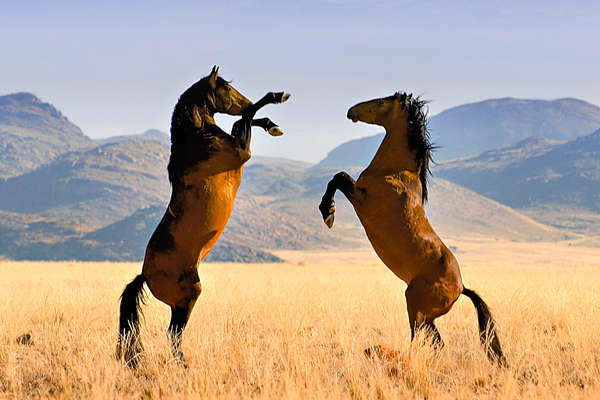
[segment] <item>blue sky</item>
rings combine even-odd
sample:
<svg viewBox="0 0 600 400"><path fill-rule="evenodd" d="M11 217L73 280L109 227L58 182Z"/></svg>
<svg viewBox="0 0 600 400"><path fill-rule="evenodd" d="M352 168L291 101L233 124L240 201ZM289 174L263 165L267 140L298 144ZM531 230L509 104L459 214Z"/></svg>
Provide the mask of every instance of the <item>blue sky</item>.
<svg viewBox="0 0 600 400"><path fill-rule="evenodd" d="M597 26L600 9L599 2L509 1L247 1L186 1L74 2L3 2L0 6L0 95L26 90L55 105L88 135L96 138L157 128L168 132L171 111L181 91L209 72L213 64L220 65L221 74L251 99L257 99L269 90L287 90L294 95L287 104L267 107L260 113L280 123L287 135L275 139L256 131L253 138L253 153L316 161L338 143L381 131L376 127L352 123L345 119L346 109L360 101L404 90L422 95L431 101L431 115L456 105L495 97L552 98L575 97L600 105L600 30ZM233 119L225 117L216 120L229 130Z"/></svg>

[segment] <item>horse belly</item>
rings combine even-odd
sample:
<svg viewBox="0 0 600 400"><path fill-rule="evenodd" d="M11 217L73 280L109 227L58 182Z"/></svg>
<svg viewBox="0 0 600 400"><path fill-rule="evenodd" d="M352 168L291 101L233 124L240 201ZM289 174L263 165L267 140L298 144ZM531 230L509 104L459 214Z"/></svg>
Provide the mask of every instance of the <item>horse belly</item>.
<svg viewBox="0 0 600 400"><path fill-rule="evenodd" d="M373 221L365 222L361 219L364 228L367 236L375 252L386 266L397 276L404 281L408 283L412 280L414 273L412 269L409 255L413 252L405 242L406 235L401 224L398 224L394 229L387 223L377 224L377 222L373 223Z"/></svg>
<svg viewBox="0 0 600 400"><path fill-rule="evenodd" d="M408 284L418 274L423 262L418 246L417 236L422 235L423 229L419 225L425 217L424 212L420 215L411 195L404 190L401 182L389 181L382 179L370 179L365 181L367 194L365 200L354 205L356 212L375 251L380 258L392 272Z"/></svg>

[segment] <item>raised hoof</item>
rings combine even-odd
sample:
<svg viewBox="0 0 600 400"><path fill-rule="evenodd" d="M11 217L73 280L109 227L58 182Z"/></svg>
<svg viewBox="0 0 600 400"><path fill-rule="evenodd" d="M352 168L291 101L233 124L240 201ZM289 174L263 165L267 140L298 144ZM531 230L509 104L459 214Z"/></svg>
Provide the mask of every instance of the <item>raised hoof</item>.
<svg viewBox="0 0 600 400"><path fill-rule="evenodd" d="M268 133L272 136L279 136L283 135L283 132L279 126L275 126L268 129Z"/></svg>
<svg viewBox="0 0 600 400"><path fill-rule="evenodd" d="M320 212L321 212L323 219L326 225L331 229L333 225L334 221L334 215L336 208L335 209L335 204L332 200L328 205L326 200L322 200L318 207Z"/></svg>
<svg viewBox="0 0 600 400"><path fill-rule="evenodd" d="M326 225L327 225L329 229L331 229L334 223L334 215L333 213L328 216L324 218L324 221Z"/></svg>
<svg viewBox="0 0 600 400"><path fill-rule="evenodd" d="M290 93L282 92L276 92L271 94L274 96L274 103L283 103L287 101L291 96L291 94Z"/></svg>

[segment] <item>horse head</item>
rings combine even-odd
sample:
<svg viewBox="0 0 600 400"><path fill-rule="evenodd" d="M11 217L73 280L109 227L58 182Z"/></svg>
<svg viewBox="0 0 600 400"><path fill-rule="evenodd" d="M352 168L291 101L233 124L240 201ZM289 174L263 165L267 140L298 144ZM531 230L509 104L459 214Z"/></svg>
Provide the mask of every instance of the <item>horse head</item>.
<svg viewBox="0 0 600 400"><path fill-rule="evenodd" d="M363 122L383 126L386 130L386 137L375 157L378 161L385 160L385 168L389 168L389 164L418 171L422 185L423 197L423 203L427 198L427 179L432 150L436 148L430 141L427 126L427 113L425 108L426 102L417 96L403 92L397 92L390 96L359 103L349 109L346 116L354 122ZM407 166L406 161L409 153L414 162L414 166Z"/></svg>
<svg viewBox="0 0 600 400"><path fill-rule="evenodd" d="M219 76L219 68L215 65L209 75L201 79L182 94L180 102L195 105L206 110L206 112L212 116L216 113L223 113L231 115L242 115L243 111L249 106L253 104L252 102L237 90L227 81Z"/></svg>
<svg viewBox="0 0 600 400"><path fill-rule="evenodd" d="M409 104L412 98L412 94L408 94L398 92L393 95L383 98L375 99L359 103L352 107L348 110L347 117L354 122L360 121L365 123L379 125L384 127L399 120L407 120L407 104Z"/></svg>

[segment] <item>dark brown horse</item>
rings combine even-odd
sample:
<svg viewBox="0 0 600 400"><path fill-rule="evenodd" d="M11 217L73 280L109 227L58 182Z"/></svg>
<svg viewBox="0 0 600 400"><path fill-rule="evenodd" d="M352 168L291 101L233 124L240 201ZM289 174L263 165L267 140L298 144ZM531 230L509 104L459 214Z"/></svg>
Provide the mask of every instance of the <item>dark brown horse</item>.
<svg viewBox="0 0 600 400"><path fill-rule="evenodd" d="M495 328L494 321L486 304L475 292L463 286L458 263L451 251L446 247L429 223L425 215L424 204L427 198L427 180L432 147L426 127L426 115L423 110L424 102L405 93L397 93L391 96L357 104L349 110L347 116L354 122L358 121L383 126L386 131L385 137L371 163L361 174L357 182L345 172L337 173L330 182L319 206L325 223L331 228L334 221L334 193L339 189L346 196L353 206L376 253L393 273L409 285L405 292L412 339L417 329L426 328L436 345L443 345L441 337L434 323L435 319L447 313L462 293L470 298L477 309L480 337L489 358L504 365L505 361Z"/></svg>
<svg viewBox="0 0 600 400"><path fill-rule="evenodd" d="M140 306L143 301L143 286L145 282L154 296L171 307L171 319L168 330L172 343L172 353L186 365L180 347L182 333L201 290L197 267L213 248L225 227L233 208L237 191L241 181L244 163L250 158L251 126L260 126L274 136L282 135L282 130L268 118L253 119L257 111L267 104L284 102L291 96L283 92L270 92L254 104L218 75L218 68L214 67L210 74L193 85L181 95L173 113L171 127L171 155L168 167L169 177L172 187L172 194L167 210L147 245L142 273L126 286L121 297L117 356L122 357L130 365L135 365L138 354L142 348L139 338L139 320ZM231 135L219 128L213 118L215 112L243 116L233 126Z"/></svg>

